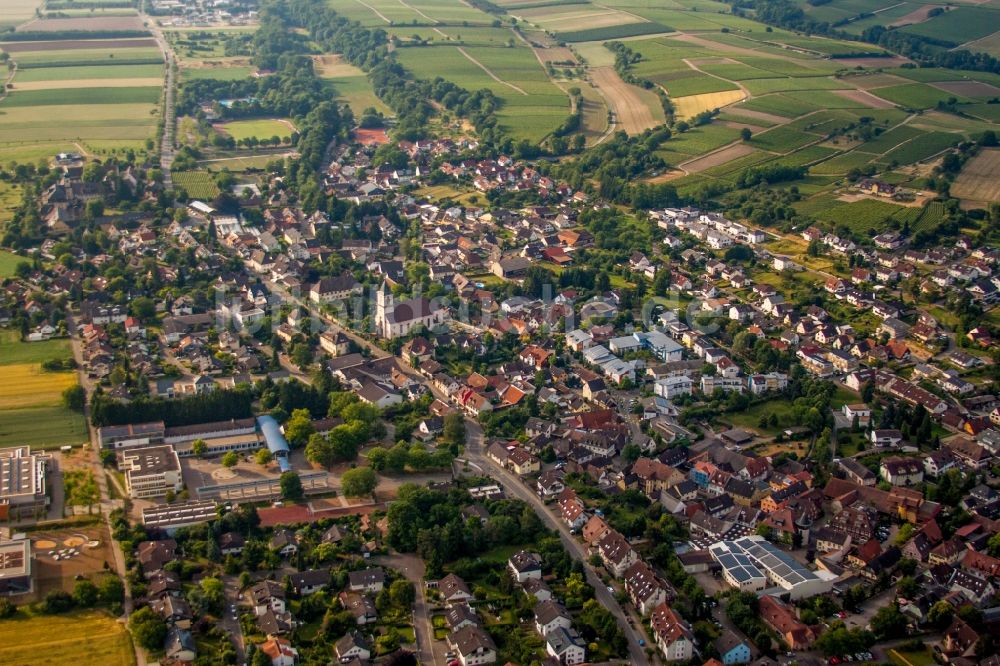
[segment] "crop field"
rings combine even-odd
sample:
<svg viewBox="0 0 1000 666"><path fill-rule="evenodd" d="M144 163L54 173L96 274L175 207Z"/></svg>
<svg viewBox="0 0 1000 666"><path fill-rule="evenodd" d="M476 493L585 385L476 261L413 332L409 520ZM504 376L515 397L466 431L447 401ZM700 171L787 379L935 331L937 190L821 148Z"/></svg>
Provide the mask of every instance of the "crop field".
<svg viewBox="0 0 1000 666"><path fill-rule="evenodd" d="M816 135L784 127L778 127L752 137L751 143L759 148L779 152L789 152L813 142L819 141L820 137Z"/></svg>
<svg viewBox="0 0 1000 666"><path fill-rule="evenodd" d="M0 15L0 26L5 26L16 25L31 18L35 15L35 10L42 4L42 0L5 0L3 11Z"/></svg>
<svg viewBox="0 0 1000 666"><path fill-rule="evenodd" d="M86 427L82 415L68 410L61 406L61 392L77 383L76 372L46 372L41 369L41 363L48 360L71 358L69 340L53 340L38 342L21 342L14 331L0 331L0 367L7 381L0 388L0 447L21 444L28 444L44 448L52 448L71 443L78 443L86 439Z"/></svg>
<svg viewBox="0 0 1000 666"><path fill-rule="evenodd" d="M732 112L738 114L744 109L766 113L787 118L794 118L821 109L819 105L806 101L798 100L782 94L774 94L761 97L757 97L733 108Z"/></svg>
<svg viewBox="0 0 1000 666"><path fill-rule="evenodd" d="M822 175L840 175L845 174L856 168L861 168L876 158L876 155L863 152L856 150L837 155L816 165L810 169L811 172Z"/></svg>
<svg viewBox="0 0 1000 666"><path fill-rule="evenodd" d="M967 101L959 96L928 85L914 83L877 89L876 95L906 108L923 109L934 107L940 102L946 102L951 98L956 98L960 101Z"/></svg>
<svg viewBox="0 0 1000 666"><path fill-rule="evenodd" d="M3 108L67 105L124 104L155 104L160 98L162 88L149 86L142 87L123 87L53 88L23 91L13 90L3 102ZM59 81L52 84L59 85Z"/></svg>
<svg viewBox="0 0 1000 666"><path fill-rule="evenodd" d="M963 47L973 51L984 52L996 57L1000 57L1000 30L985 37L965 44Z"/></svg>
<svg viewBox="0 0 1000 666"><path fill-rule="evenodd" d="M734 141L739 138L739 130L719 124L711 124L693 128L683 133L675 134L667 141L662 144L663 148L692 156L702 154L721 147Z"/></svg>
<svg viewBox="0 0 1000 666"><path fill-rule="evenodd" d="M1000 201L1000 179L998 175L1000 171L1000 149L985 149L966 163L951 189L952 195L968 200L981 203L996 202Z"/></svg>
<svg viewBox="0 0 1000 666"><path fill-rule="evenodd" d="M879 162L886 164L909 164L927 159L958 143L963 138L959 134L940 132L928 132L916 140L905 143L885 153Z"/></svg>
<svg viewBox="0 0 1000 666"><path fill-rule="evenodd" d="M18 31L46 32L77 31L120 31L133 30L137 31L144 30L142 20L137 16L101 16L97 17L49 18L36 19L18 27Z"/></svg>
<svg viewBox="0 0 1000 666"><path fill-rule="evenodd" d="M26 69L17 73L16 80L16 87L21 88L26 83L32 83L56 81L95 80L103 79L110 80L155 79L163 80L163 66L158 64L136 65L109 65L70 66L62 67L42 67Z"/></svg>
<svg viewBox="0 0 1000 666"><path fill-rule="evenodd" d="M501 125L515 137L539 141L559 126L569 114L569 101L567 95L549 80L531 50L526 47L507 48L435 46L431 47L401 49L399 53L400 61L420 78L432 78L440 75L469 90L488 88L504 101L497 115Z"/></svg>
<svg viewBox="0 0 1000 666"><path fill-rule="evenodd" d="M718 92L687 96L673 99L675 115L678 119L685 119L693 117L704 111L719 109L743 100L745 96L741 90L730 90L728 91Z"/></svg>
<svg viewBox="0 0 1000 666"><path fill-rule="evenodd" d="M986 37L995 31L1000 23L1000 9L988 6L962 6L948 11L925 22L903 28L904 32L946 41L956 45Z"/></svg>
<svg viewBox="0 0 1000 666"><path fill-rule="evenodd" d="M663 123L665 119L663 109L658 97L652 92L631 84L626 84L612 67L604 66L591 69L591 79L595 87L601 91L614 113L618 126L629 134L636 134Z"/></svg>
<svg viewBox="0 0 1000 666"><path fill-rule="evenodd" d="M28 616L23 611L0 624L0 663L13 664L20 666L56 666L88 660L108 666L133 666L135 660L130 637L124 626L108 614L97 611L74 611L59 615Z"/></svg>
<svg viewBox="0 0 1000 666"><path fill-rule="evenodd" d="M258 119L254 120L242 120L223 123L216 127L237 141L253 137L259 139L269 139L275 136L284 139L289 138L294 129L290 121L283 119Z"/></svg>
<svg viewBox="0 0 1000 666"><path fill-rule="evenodd" d="M151 40L66 40L64 41L13 43L4 46L18 66L12 89L0 105L0 160L27 160L33 153L45 156L66 149L101 154L122 149L139 148L154 132L162 89L163 66L162 57ZM119 43L150 42L150 47L118 48Z"/></svg>
<svg viewBox="0 0 1000 666"><path fill-rule="evenodd" d="M564 31L557 33L560 38L567 42L577 42L609 40L671 32L671 28L661 24L652 22L641 22L622 25L616 25L597 28Z"/></svg>
<svg viewBox="0 0 1000 666"><path fill-rule="evenodd" d="M181 80L211 79L231 81L236 80L241 80L249 77L253 73L254 68L247 66L229 66L225 67L189 67L181 70Z"/></svg>
<svg viewBox="0 0 1000 666"><path fill-rule="evenodd" d="M744 84L752 95L763 95L768 93L802 91L831 90L843 89L849 86L835 79L820 77L785 77L778 78L747 80Z"/></svg>
<svg viewBox="0 0 1000 666"><path fill-rule="evenodd" d="M4 364L3 369L5 381L0 387L0 414L3 410L36 407L54 407L60 404L62 391L77 383L76 373L72 372L44 372L38 364L23 363L19 364Z"/></svg>
<svg viewBox="0 0 1000 666"><path fill-rule="evenodd" d="M189 197L196 199L213 199L221 193L211 174L206 171L187 171L172 173L175 186L182 188L186 191Z"/></svg>

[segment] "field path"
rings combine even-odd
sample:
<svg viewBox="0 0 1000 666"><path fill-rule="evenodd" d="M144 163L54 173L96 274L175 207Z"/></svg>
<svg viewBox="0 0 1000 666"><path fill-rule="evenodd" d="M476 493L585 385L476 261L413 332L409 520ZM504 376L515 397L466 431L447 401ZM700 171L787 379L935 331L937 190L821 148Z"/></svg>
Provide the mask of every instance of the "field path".
<svg viewBox="0 0 1000 666"><path fill-rule="evenodd" d="M628 134L633 135L658 126L661 124L654 116L652 112L630 86L623 81L613 67L597 67L590 70L591 78L593 86L600 91L614 113L614 118Z"/></svg>
<svg viewBox="0 0 1000 666"><path fill-rule="evenodd" d="M440 24L441 21L427 15L420 10L408 4L403 0L398 0L399 4L408 9L416 13L430 21L435 24Z"/></svg>
<svg viewBox="0 0 1000 666"><path fill-rule="evenodd" d="M360 4L364 6L374 13L378 17L388 24L393 22L375 8L362 0L355 0Z"/></svg>
<svg viewBox="0 0 1000 666"><path fill-rule="evenodd" d="M175 60L170 45L155 22L150 20L151 32L164 57L164 84L163 106L161 113L163 124L163 130L160 148L160 165L163 178L163 186L170 190L173 186L171 168L175 155L175 131L176 119L174 102L175 98ZM144 21L148 18L142 14Z"/></svg>
<svg viewBox="0 0 1000 666"><path fill-rule="evenodd" d="M497 76L488 68L469 54L461 47L456 47L459 52L471 62L480 68L495 81L509 87L523 95L528 96L528 93L521 88L514 84L506 81Z"/></svg>

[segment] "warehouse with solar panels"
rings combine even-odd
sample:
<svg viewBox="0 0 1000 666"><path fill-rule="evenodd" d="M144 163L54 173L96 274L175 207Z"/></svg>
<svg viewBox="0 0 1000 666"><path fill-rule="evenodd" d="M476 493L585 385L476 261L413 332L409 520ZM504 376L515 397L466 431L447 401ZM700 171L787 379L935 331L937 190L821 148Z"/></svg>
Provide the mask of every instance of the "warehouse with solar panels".
<svg viewBox="0 0 1000 666"><path fill-rule="evenodd" d="M722 568L723 578L732 586L746 592L787 595L794 600L830 591L835 576L824 571L814 572L760 536L752 535L729 541L721 541L709 547L712 556Z"/></svg>

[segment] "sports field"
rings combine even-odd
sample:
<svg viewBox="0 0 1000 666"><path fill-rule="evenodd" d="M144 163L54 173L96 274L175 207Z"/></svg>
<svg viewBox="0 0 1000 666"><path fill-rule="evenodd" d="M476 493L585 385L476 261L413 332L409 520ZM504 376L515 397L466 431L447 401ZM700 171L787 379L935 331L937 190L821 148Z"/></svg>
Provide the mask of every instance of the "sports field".
<svg viewBox="0 0 1000 666"><path fill-rule="evenodd" d="M270 139L276 136L284 141L288 139L295 130L294 126L288 119L257 119L255 120L242 120L223 123L217 126L221 131L238 141L251 138L262 139Z"/></svg>
<svg viewBox="0 0 1000 666"><path fill-rule="evenodd" d="M58 615L31 616L22 611L0 623L0 663L22 666L60 666L85 660L108 666L132 666L135 662L134 653L129 635L124 626L108 614L98 611L75 611Z"/></svg>

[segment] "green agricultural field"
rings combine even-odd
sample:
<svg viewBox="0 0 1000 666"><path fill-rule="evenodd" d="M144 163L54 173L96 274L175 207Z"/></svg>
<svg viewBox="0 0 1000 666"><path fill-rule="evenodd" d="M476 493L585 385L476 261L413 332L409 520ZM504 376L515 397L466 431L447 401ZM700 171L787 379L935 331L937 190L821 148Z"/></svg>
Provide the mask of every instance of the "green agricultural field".
<svg viewBox="0 0 1000 666"><path fill-rule="evenodd" d="M515 138L538 142L559 126L569 114L569 100L565 93L549 81L533 53L527 48L510 48L466 47L437 46L431 47L399 49L398 53L401 62L418 77L431 79L441 76L469 90L489 88L502 100L502 106L497 114L501 126ZM493 74L499 81L492 78L486 70Z"/></svg>
<svg viewBox="0 0 1000 666"><path fill-rule="evenodd" d="M98 87L94 88L60 88L11 92L0 105L2 109L17 107L24 107L62 105L131 104L156 104L160 99L162 90L158 87L113 87L105 88Z"/></svg>
<svg viewBox="0 0 1000 666"><path fill-rule="evenodd" d="M14 57L20 70L39 67L51 67L64 66L154 64L163 62L162 53L155 47L121 48L96 48L90 49L74 49L24 52L18 53Z"/></svg>
<svg viewBox="0 0 1000 666"><path fill-rule="evenodd" d="M32 68L19 71L16 76L16 84L43 81L60 81L106 79L121 79L162 78L164 74L162 66L157 64L137 65L100 65Z"/></svg>
<svg viewBox="0 0 1000 666"><path fill-rule="evenodd" d="M697 76L686 77L662 83L671 97L679 97L732 90L738 90L738 85L707 75L695 75Z"/></svg>
<svg viewBox="0 0 1000 666"><path fill-rule="evenodd" d="M596 28L559 32L557 37L567 42L579 42L611 40L644 35L666 33L671 32L673 28L654 22L637 23Z"/></svg>
<svg viewBox="0 0 1000 666"><path fill-rule="evenodd" d="M254 71L253 67L237 66L232 67L224 67L186 68L181 71L181 76L182 80L214 79L219 80L241 80L249 77Z"/></svg>
<svg viewBox="0 0 1000 666"><path fill-rule="evenodd" d="M753 136L750 143L758 147L768 150L785 153L802 147L808 144L820 140L819 136L783 127L778 127Z"/></svg>
<svg viewBox="0 0 1000 666"><path fill-rule="evenodd" d="M850 87L842 82L831 78L817 77L786 77L784 78L758 79L745 81L744 84L752 95L763 95L769 93L796 91L836 90Z"/></svg>
<svg viewBox="0 0 1000 666"><path fill-rule="evenodd" d="M335 97L347 103L356 117L360 117L364 110L371 107L377 109L385 115L390 117L394 115L391 109L380 100L375 94L367 75L362 74L353 76L348 76L326 79L332 86Z"/></svg>
<svg viewBox="0 0 1000 666"><path fill-rule="evenodd" d="M798 100L779 94L773 94L762 97L758 97L730 108L732 113L739 114L741 108L790 118L794 118L820 109L819 105L804 101Z"/></svg>
<svg viewBox="0 0 1000 666"><path fill-rule="evenodd" d="M959 96L931 86L918 83L913 83L876 89L878 96L904 107L914 109L925 109L935 107L940 102L947 102L951 97L961 101L969 101Z"/></svg>
<svg viewBox="0 0 1000 666"><path fill-rule="evenodd" d="M964 6L949 10L938 16L924 22L902 28L904 32L934 39L947 41L956 46L963 43L976 40L995 32L1000 24L1000 9L988 6Z"/></svg>
<svg viewBox="0 0 1000 666"><path fill-rule="evenodd" d="M882 163L903 165L924 160L935 155L956 144L962 140L962 136L958 134L939 132L930 132L925 134L918 139L901 145L885 154L878 162Z"/></svg>
<svg viewBox="0 0 1000 666"><path fill-rule="evenodd" d="M683 133L674 134L671 139L660 145L664 149L692 156L708 152L730 143L739 138L739 130L719 124L714 123L693 128Z"/></svg>
<svg viewBox="0 0 1000 666"><path fill-rule="evenodd" d="M907 207L872 199L864 199L856 202L848 203L839 201L825 202L822 207L810 212L819 220L828 223L833 226L845 225L857 234L867 235L871 229L882 229L888 221L895 220L901 224L908 221L912 222L919 218L923 210L918 207Z"/></svg>
<svg viewBox="0 0 1000 666"><path fill-rule="evenodd" d="M5 163L11 159L27 160L30 156L47 157L64 150L80 150L72 144L81 142L92 152L110 148L139 148L145 139L153 135L158 111L154 104L117 104L61 105L8 107L6 102L0 104L0 162ZM66 118L72 118L74 122L67 122Z"/></svg>
<svg viewBox="0 0 1000 666"><path fill-rule="evenodd" d="M183 188L191 198L208 200L213 199L219 195L220 191L211 174L206 171L188 171L184 172L174 172L171 176L176 187Z"/></svg>
<svg viewBox="0 0 1000 666"><path fill-rule="evenodd" d="M823 175L840 175L845 174L856 168L860 169L878 156L854 150L849 152L837 155L810 168L811 173Z"/></svg>
<svg viewBox="0 0 1000 666"><path fill-rule="evenodd" d="M227 122L218 126L222 131L238 141L250 138L263 139L269 139L275 136L282 138L290 137L294 129L289 120L279 119L256 119L254 120L243 120Z"/></svg>

